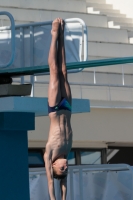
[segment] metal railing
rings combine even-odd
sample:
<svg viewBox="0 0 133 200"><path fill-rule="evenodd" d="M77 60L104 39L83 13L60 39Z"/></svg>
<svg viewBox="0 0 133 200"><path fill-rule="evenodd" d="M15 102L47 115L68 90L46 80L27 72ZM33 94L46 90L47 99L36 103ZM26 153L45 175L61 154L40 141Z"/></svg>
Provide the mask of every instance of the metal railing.
<svg viewBox="0 0 133 200"><path fill-rule="evenodd" d="M7 64L1 64L0 67L5 68L6 68L12 65L13 62L15 57L15 25L13 16L8 12L4 11L2 11L1 10L0 15L4 15L8 16L9 20L10 18L11 25L9 29L10 31L11 29L11 57ZM0 27L0 32L2 32L8 29L6 28L8 27Z"/></svg>
<svg viewBox="0 0 133 200"><path fill-rule="evenodd" d="M17 25L15 26L15 30L19 30L20 32L20 47L21 45L20 53L21 51L20 61L21 65L20 68L24 68L24 29L29 27L30 31L30 66L34 66L34 51L33 53L34 45L34 28L39 26L52 25L52 21L48 21L46 22L41 22L35 23L23 24ZM84 44L82 42L83 48L83 50L81 46L81 48L84 52L83 61L86 61L88 57L88 39L87 28L85 22L81 19L77 18L74 18L70 19L66 19L65 21L66 25L68 23L80 23L82 26L82 32ZM30 77L30 83L32 84L32 88L31 97L35 96L34 95L34 85L35 81L34 80L35 78L32 74ZM75 69L71 69L67 71L70 73L74 73L79 72L83 70L83 68L77 68ZM24 84L25 82L24 76L21 76L21 84ZM10 27L3 27L0 29L9 30L12 28ZM81 53L80 57L80 61L82 61L82 57L81 55L83 54L81 50L80 54ZM49 74L49 72L44 72L45 75ZM13 34L15 35L14 31ZM15 53L15 50L14 51ZM9 67L9 64L8 65ZM9 70L10 72L10 69Z"/></svg>
<svg viewBox="0 0 133 200"><path fill-rule="evenodd" d="M74 180L73 175L74 173L78 173L79 179L79 187L75 189L78 191L80 197L79 198L80 200L84 200L83 185L83 174L84 172L88 173L92 172L96 173L97 172L120 172L129 171L131 176L131 189L132 187L131 194L131 200L133 199L133 172L132 167L126 164L103 164L101 165L87 165L73 166L69 166L68 174L69 178L69 184L68 182L69 188L69 193L70 191L69 197L70 199L68 200L74 200ZM29 169L29 175L46 174L45 170L46 169L42 168L31 169L33 168ZM108 184L108 183L109 182L105 183Z"/></svg>

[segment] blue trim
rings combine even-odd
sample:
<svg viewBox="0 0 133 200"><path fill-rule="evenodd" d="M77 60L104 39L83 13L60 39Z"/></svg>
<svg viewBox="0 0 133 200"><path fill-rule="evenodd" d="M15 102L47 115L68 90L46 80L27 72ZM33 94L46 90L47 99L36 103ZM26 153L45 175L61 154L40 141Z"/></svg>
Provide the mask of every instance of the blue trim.
<svg viewBox="0 0 133 200"><path fill-rule="evenodd" d="M34 127L34 114L32 113L16 113L12 112L8 113L0 113L0 199L5 200L30 200L29 183L28 159L28 144L27 129L35 128Z"/></svg>
<svg viewBox="0 0 133 200"><path fill-rule="evenodd" d="M14 131L19 130L35 130L35 115L34 113L18 112L0 112L0 130L16 130Z"/></svg>
<svg viewBox="0 0 133 200"><path fill-rule="evenodd" d="M27 131L1 131L0 129L0 199L3 200L30 200L29 193L29 183L28 164L28 146L27 135Z"/></svg>

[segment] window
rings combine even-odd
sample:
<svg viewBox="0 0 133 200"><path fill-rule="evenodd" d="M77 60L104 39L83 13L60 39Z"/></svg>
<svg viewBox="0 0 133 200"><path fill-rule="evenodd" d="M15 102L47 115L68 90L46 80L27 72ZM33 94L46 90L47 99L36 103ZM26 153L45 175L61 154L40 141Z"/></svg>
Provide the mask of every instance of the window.
<svg viewBox="0 0 133 200"><path fill-rule="evenodd" d="M80 151L81 163L82 164L101 164L101 151Z"/></svg>
<svg viewBox="0 0 133 200"><path fill-rule="evenodd" d="M101 164L106 163L106 157L107 159L106 153L106 149L90 149L72 148L68 156L68 165L74 165L91 164ZM29 163L29 167L44 167L45 165L43 158L43 155L45 151L44 149L29 149L28 158Z"/></svg>
<svg viewBox="0 0 133 200"><path fill-rule="evenodd" d="M43 154L41 150L29 150L28 155L29 168L30 167L44 167Z"/></svg>
<svg viewBox="0 0 133 200"><path fill-rule="evenodd" d="M128 164L132 166L133 164L133 147L109 147L109 149L107 149L107 163L110 164L116 164L123 163Z"/></svg>
<svg viewBox="0 0 133 200"><path fill-rule="evenodd" d="M76 164L75 153L74 151L71 151L68 156L68 164L71 165L75 165Z"/></svg>

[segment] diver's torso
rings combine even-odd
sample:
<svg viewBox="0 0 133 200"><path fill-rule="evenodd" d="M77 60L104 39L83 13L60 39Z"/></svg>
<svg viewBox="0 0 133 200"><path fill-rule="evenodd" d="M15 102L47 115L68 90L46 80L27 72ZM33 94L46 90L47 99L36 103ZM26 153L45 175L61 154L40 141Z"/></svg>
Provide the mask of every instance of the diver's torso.
<svg viewBox="0 0 133 200"><path fill-rule="evenodd" d="M52 161L53 161L57 158L63 155L66 156L67 156L70 151L72 144L72 130L70 121L71 119L71 112L67 110L61 110L59 111L50 113L49 116L51 121L50 124L50 128L48 142L50 144L52 152Z"/></svg>

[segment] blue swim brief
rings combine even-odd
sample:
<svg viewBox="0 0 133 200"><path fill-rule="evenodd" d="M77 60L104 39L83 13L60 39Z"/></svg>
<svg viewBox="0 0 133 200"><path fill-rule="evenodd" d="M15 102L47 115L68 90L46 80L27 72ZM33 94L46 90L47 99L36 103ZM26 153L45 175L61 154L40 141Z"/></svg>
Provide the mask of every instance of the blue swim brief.
<svg viewBox="0 0 133 200"><path fill-rule="evenodd" d="M69 103L66 99L67 98L62 97L61 100L58 105L51 107L48 105L48 113L55 112L61 110L67 110L71 112L72 109L70 104Z"/></svg>

